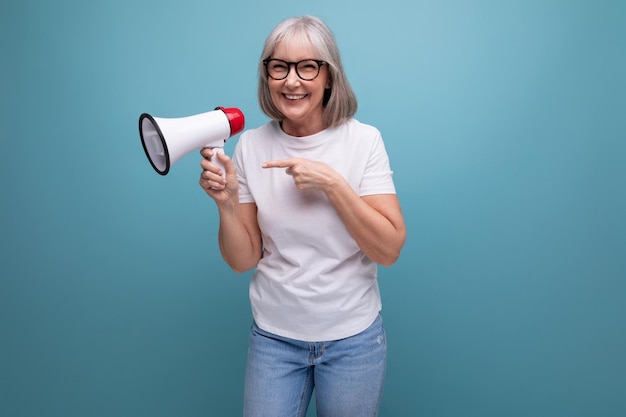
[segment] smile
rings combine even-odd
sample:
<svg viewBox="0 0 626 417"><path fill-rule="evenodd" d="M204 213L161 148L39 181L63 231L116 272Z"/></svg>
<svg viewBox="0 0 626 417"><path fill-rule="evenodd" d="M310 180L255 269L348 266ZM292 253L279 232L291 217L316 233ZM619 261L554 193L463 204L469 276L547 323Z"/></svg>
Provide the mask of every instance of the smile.
<svg viewBox="0 0 626 417"><path fill-rule="evenodd" d="M302 99L307 96L305 95L307 94L297 95L284 94L285 97L290 100L297 100Z"/></svg>

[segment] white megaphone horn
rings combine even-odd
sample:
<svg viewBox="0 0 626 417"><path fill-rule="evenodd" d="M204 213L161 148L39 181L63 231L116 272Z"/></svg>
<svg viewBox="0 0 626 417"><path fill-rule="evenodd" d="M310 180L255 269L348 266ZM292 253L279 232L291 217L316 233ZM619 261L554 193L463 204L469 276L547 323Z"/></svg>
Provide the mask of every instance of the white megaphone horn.
<svg viewBox="0 0 626 417"><path fill-rule="evenodd" d="M180 118L157 118L145 113L140 115L139 122L140 136L144 150L153 168L161 175L166 175L173 164L183 156L193 151L206 147L210 147L216 152L223 152L224 143L229 138L241 132L244 128L245 120L243 113L237 108L216 107L215 110L191 116ZM221 166L223 174L225 170L215 157L211 161Z"/></svg>

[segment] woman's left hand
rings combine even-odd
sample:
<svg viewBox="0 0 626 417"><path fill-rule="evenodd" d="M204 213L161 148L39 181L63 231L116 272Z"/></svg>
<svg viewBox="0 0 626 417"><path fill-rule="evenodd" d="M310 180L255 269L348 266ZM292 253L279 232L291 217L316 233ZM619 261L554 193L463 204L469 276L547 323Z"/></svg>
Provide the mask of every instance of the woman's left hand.
<svg viewBox="0 0 626 417"><path fill-rule="evenodd" d="M299 190L312 189L326 190L336 184L341 177L339 173L325 163L302 158L291 158L266 162L262 164L262 168L286 168L286 174L292 176L296 186Z"/></svg>

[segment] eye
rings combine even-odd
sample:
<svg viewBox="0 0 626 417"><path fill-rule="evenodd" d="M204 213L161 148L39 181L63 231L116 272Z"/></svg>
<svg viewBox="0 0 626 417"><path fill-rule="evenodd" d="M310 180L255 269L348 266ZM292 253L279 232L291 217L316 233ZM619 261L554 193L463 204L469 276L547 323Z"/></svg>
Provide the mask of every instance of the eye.
<svg viewBox="0 0 626 417"><path fill-rule="evenodd" d="M278 61L271 61L269 67L270 70L279 72L284 71L286 71L288 67L285 63Z"/></svg>
<svg viewBox="0 0 626 417"><path fill-rule="evenodd" d="M300 63L298 67L299 70L305 72L312 72L317 71L318 66L316 62L314 61L307 61Z"/></svg>

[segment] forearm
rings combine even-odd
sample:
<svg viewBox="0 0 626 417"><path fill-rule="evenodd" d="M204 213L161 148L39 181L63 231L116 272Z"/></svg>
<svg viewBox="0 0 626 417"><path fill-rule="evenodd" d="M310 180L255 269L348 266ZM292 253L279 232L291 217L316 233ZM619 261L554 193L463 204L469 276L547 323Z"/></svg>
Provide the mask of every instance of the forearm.
<svg viewBox="0 0 626 417"><path fill-rule="evenodd" d="M359 197L345 180L341 179L326 190L326 194L352 237L356 242L361 250L373 261L382 265L388 266L394 263L398 258L406 238L406 231L399 204L395 194Z"/></svg>
<svg viewBox="0 0 626 417"><path fill-rule="evenodd" d="M236 272L244 272L254 267L258 262L261 257L262 249L260 233L254 224L250 224L247 220L252 215L256 216L256 210L250 214L251 207L237 203L232 205L218 206L220 221L218 236L219 247L223 258L228 265Z"/></svg>

